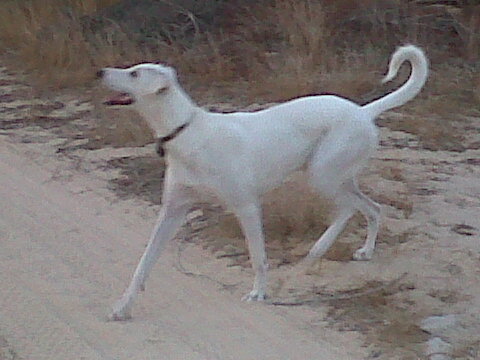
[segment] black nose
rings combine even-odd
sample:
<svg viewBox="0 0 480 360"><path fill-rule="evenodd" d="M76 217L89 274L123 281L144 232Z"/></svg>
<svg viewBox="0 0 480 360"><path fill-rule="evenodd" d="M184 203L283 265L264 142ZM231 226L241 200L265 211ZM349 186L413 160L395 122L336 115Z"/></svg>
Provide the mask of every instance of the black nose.
<svg viewBox="0 0 480 360"><path fill-rule="evenodd" d="M103 70L99 70L96 74L96 76L98 79L103 78L103 77L105 73L105 71Z"/></svg>

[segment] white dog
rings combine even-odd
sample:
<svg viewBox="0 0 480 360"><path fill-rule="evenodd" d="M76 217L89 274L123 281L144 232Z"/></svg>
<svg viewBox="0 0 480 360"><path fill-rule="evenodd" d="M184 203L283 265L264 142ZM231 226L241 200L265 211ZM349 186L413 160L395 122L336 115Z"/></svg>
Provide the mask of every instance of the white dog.
<svg viewBox="0 0 480 360"><path fill-rule="evenodd" d="M337 207L337 214L332 224L313 246L309 254L311 258L320 257L327 251L353 214L358 210L368 219L366 243L352 255L357 260L370 260L374 249L379 223L380 206L361 192L356 184L356 177L378 145L378 132L373 120L381 113L404 104L418 94L427 79L428 63L424 53L417 47L410 45L400 48L393 54L384 83L394 78L403 62L410 61L412 69L409 80L397 90L364 106L360 106L343 98L329 95L303 97L254 113L240 112L225 114L207 112L196 105L180 86L173 68L155 64L141 64L126 69L106 68L97 73L106 86L122 94L105 103L112 105L132 105L144 117L166 151L167 168L160 216L131 282L120 301L114 306L112 318L119 321L130 317L131 308L138 291L144 288L144 284L166 241L173 238L195 199L202 193L213 194L236 215L246 238L255 277L252 291L243 299L260 301L265 299L267 264L262 226L261 195L279 185L294 171L304 170L313 189L333 199Z"/></svg>

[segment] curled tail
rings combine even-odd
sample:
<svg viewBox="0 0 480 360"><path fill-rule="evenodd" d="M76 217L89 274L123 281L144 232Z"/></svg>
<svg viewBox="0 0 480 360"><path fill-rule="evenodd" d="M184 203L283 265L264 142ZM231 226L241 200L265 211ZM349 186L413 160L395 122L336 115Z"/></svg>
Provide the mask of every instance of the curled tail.
<svg viewBox="0 0 480 360"><path fill-rule="evenodd" d="M403 62L408 61L411 63L411 74L407 82L395 91L383 97L363 106L364 110L369 112L370 118L373 119L382 113L388 110L402 105L414 98L420 92L426 81L428 74L428 61L422 50L413 45L407 45L397 49L390 60L388 73L382 81L382 83L390 81L396 76L399 69Z"/></svg>

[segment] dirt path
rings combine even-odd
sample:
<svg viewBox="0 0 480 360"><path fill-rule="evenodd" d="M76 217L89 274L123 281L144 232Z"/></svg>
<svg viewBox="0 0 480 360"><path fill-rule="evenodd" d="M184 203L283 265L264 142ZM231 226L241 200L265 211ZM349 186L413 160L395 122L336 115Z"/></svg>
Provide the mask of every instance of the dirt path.
<svg viewBox="0 0 480 360"><path fill-rule="evenodd" d="M113 206L90 192L76 193L66 185L52 179L52 173L27 158L26 148L10 143L0 136L0 196L2 203L0 210L0 283L0 309L1 325L8 341L22 359L212 359L347 359L356 357L346 349L342 349L314 338L312 334L289 323L287 318L274 313L269 307L243 304L237 298L215 288L213 284L184 276L172 268L168 253L163 256L163 263L156 267L147 288L148 296L141 297L132 322L124 323L107 322L105 318L109 305L121 293L141 252L151 226L151 220L142 219L132 210L127 214L122 206Z"/></svg>

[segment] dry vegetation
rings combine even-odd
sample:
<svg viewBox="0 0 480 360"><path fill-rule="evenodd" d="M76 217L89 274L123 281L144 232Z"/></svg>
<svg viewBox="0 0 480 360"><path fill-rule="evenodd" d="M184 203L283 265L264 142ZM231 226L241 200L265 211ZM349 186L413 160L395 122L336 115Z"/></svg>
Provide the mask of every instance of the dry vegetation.
<svg viewBox="0 0 480 360"><path fill-rule="evenodd" d="M12 54L16 64L34 73L43 86L73 86L90 83L96 68L109 64L119 65L155 59L174 63L189 80L189 85L203 94L207 90L217 96L240 98L244 101L276 101L314 92L333 92L363 102L381 94L374 91L389 54L395 46L407 42L418 43L426 48L435 66L429 86L428 98L434 108L448 100L461 103L478 96L478 77L475 73L480 51L480 9L474 2L458 1L458 7L442 5L441 1L422 2L393 0L385 1L326 0L214 1L179 1L61 0L6 0L0 10L0 39L5 53Z"/></svg>
<svg viewBox="0 0 480 360"><path fill-rule="evenodd" d="M224 100L233 97L249 101L276 101L313 92L335 92L362 102L382 94L374 91L378 83L380 72L384 70L387 57L395 46L407 42L418 43L426 48L435 66L429 86L428 99L436 104L444 104L446 99L461 103L478 96L478 77L475 73L479 58L480 8L474 1L457 1L457 6L442 5L442 1L317 0L221 1L164 1L142 0L137 2L114 0L6 0L0 10L0 39L4 52L9 54L20 67L33 72L43 86L75 86L89 84L96 69L107 64L119 65L155 59L174 63L189 80L189 87L198 88L203 94L207 88L217 97L222 93Z"/></svg>
<svg viewBox="0 0 480 360"><path fill-rule="evenodd" d="M86 0L68 1L44 0L34 1L7 1L3 3L0 12L0 36L4 51L13 55L12 61L26 71L34 73L34 78L39 80L39 84L48 85L52 87L77 85L82 84L91 79L90 73L94 67L107 60L118 61L120 57L132 44L124 40L124 34L118 32L112 33L111 37L90 33L83 28L81 20L83 16L87 16L112 3L112 1L103 0L91 1Z"/></svg>

